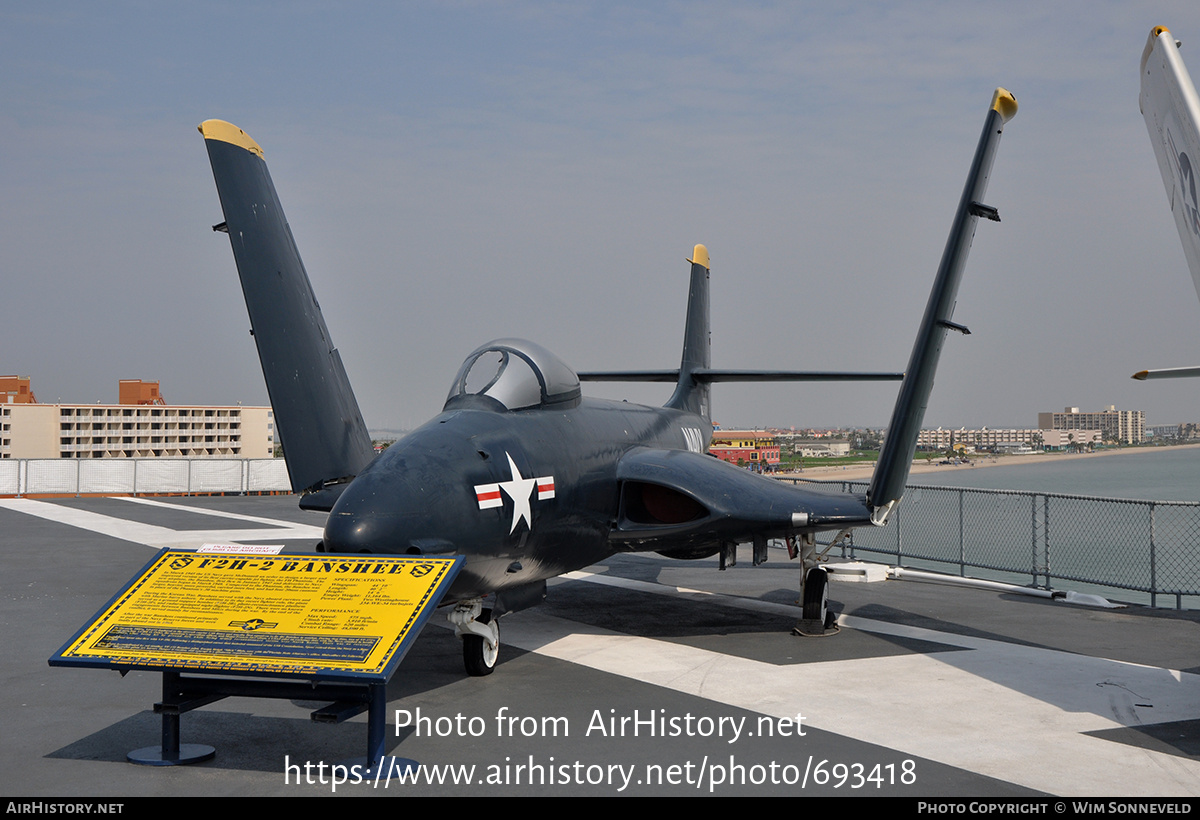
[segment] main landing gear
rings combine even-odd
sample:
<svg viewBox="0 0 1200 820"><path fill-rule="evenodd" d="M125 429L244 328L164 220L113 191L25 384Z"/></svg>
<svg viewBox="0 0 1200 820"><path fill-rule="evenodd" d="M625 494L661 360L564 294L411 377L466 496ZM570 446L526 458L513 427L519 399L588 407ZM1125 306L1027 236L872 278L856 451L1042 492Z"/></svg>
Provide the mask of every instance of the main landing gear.
<svg viewBox="0 0 1200 820"><path fill-rule="evenodd" d="M815 540L811 533L800 538L799 551L802 564L801 595L802 617L793 629L793 634L804 636L820 636L839 632L836 614L828 610L828 572L820 564L828 553L828 549L819 555L816 551ZM789 540L789 553L793 548L793 543Z"/></svg>
<svg viewBox="0 0 1200 820"><path fill-rule="evenodd" d="M808 570L803 587L802 612L804 621L817 621L823 625L828 613L828 574L824 568L818 567Z"/></svg>
<svg viewBox="0 0 1200 820"><path fill-rule="evenodd" d="M469 676L485 676L491 674L497 661L499 650L498 623L492 619L492 609L483 607L481 598L459 601L447 618L455 627L456 636L462 638L464 665Z"/></svg>

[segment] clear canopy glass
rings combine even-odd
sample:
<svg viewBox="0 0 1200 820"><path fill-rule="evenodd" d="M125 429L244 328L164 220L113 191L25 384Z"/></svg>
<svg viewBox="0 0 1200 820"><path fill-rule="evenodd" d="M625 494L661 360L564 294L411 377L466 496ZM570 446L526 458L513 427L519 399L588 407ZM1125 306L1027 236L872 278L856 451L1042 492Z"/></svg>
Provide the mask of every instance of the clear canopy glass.
<svg viewBox="0 0 1200 820"><path fill-rule="evenodd" d="M574 401L581 395L578 375L559 358L540 346L522 339L500 339L488 343L475 350L467 357L455 378L447 403L461 396L483 395L495 400L507 409L515 410Z"/></svg>

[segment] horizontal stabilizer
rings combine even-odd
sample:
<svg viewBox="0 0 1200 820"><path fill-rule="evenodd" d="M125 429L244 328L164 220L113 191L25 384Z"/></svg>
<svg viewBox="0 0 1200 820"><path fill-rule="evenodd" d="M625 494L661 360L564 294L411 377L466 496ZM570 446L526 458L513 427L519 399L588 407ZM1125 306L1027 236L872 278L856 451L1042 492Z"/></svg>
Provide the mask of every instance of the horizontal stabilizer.
<svg viewBox="0 0 1200 820"><path fill-rule="evenodd" d="M577 372L580 381L633 382L661 382L678 383L680 369L671 369L669 370L616 371L595 371Z"/></svg>
<svg viewBox="0 0 1200 820"><path fill-rule="evenodd" d="M1182 378L1200 377L1200 367L1182 367L1176 368L1150 370L1144 370L1134 374L1131 378L1139 380Z"/></svg>
<svg viewBox="0 0 1200 820"><path fill-rule="evenodd" d="M696 368L691 371L691 377L696 383L707 384L722 382L792 382L831 381L901 381L904 373L872 372L744 370L720 370L708 368ZM597 371L581 372L577 374L581 381L653 382L678 382L680 370L647 370L643 371Z"/></svg>
<svg viewBox="0 0 1200 820"><path fill-rule="evenodd" d="M198 127L204 137L225 219L219 228L229 235L274 415L275 430L282 445L293 490L302 492L357 475L374 457L373 446L337 350L332 343L259 146L235 125L218 120L208 120Z"/></svg>

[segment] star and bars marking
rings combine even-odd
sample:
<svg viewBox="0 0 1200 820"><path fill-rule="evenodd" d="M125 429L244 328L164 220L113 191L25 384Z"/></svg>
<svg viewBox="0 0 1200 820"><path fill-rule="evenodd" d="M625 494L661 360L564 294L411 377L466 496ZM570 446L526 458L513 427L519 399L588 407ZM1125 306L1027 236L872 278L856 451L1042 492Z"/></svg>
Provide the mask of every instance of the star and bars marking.
<svg viewBox="0 0 1200 820"><path fill-rule="evenodd" d="M538 501L548 500L555 498L555 488L553 476L530 478L523 477L510 454L505 452L512 476L510 481L476 485L474 486L480 511L503 506L503 495L507 495L512 499L514 508L510 534L515 531L517 525L523 518L528 528L532 529L530 501L536 487Z"/></svg>

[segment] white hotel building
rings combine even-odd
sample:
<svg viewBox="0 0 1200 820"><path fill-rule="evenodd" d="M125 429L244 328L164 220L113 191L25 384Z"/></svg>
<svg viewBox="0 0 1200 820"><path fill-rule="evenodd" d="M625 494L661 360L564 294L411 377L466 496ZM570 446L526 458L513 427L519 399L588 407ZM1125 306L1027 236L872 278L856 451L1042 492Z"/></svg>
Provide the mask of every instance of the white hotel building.
<svg viewBox="0 0 1200 820"><path fill-rule="evenodd" d="M0 459L101 458L271 458L274 454L273 414L270 407L167 406L157 395L157 383L135 383L122 383L122 397L126 396L126 387L153 387L154 403L88 404L43 404L0 393Z"/></svg>

